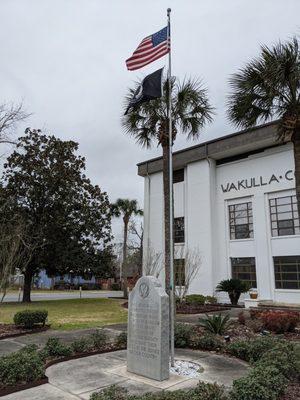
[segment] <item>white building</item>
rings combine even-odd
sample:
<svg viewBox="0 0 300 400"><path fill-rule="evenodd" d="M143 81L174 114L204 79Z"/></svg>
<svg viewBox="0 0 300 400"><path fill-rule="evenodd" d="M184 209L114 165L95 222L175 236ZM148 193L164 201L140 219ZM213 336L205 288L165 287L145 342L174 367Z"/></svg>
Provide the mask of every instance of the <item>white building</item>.
<svg viewBox="0 0 300 400"><path fill-rule="evenodd" d="M300 303L300 231L295 192L293 146L290 142L278 143L276 121L245 131L239 132L175 152L173 160L174 174L175 268L182 268L184 261L178 258L185 251L179 251L181 248L200 251L202 264L198 274L192 283L189 292L210 295L215 294L215 286L223 279L234 277L250 281L253 287L257 287L259 299L282 303ZM162 158L157 158L138 164L138 174L144 178L144 256L146 261L149 247L158 253L163 253L164 247ZM219 292L218 297L225 302L227 295Z"/></svg>

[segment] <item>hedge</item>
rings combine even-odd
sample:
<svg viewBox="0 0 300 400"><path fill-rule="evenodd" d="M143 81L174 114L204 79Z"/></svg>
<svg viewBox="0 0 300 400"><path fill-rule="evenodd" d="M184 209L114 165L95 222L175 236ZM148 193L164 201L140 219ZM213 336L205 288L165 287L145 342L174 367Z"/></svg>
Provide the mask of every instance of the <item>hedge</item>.
<svg viewBox="0 0 300 400"><path fill-rule="evenodd" d="M45 325L48 315L48 311L46 310L25 310L17 312L14 316L14 322L16 326L23 326L27 329L31 329L35 326L40 324L43 326Z"/></svg>

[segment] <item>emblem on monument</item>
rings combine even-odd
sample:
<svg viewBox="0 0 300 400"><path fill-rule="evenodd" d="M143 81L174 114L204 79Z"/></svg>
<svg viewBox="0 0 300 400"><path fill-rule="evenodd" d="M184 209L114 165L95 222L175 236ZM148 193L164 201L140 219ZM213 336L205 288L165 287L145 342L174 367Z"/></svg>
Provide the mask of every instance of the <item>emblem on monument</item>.
<svg viewBox="0 0 300 400"><path fill-rule="evenodd" d="M139 292L140 296L144 299L148 297L149 293L149 288L148 284L143 282L143 283L140 284L139 288Z"/></svg>

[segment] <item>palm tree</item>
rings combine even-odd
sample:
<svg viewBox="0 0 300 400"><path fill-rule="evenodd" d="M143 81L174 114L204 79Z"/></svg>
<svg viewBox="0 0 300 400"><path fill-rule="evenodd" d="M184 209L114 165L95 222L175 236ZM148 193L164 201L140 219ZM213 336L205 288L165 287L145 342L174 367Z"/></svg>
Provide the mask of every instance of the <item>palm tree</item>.
<svg viewBox="0 0 300 400"><path fill-rule="evenodd" d="M128 227L130 219L133 215L143 215L143 212L138 206L137 200L121 199L119 198L111 207L113 215L117 217L122 216L124 224L123 235L123 257L121 271L121 277L123 280L123 287L124 297L126 298L128 297L127 284L127 272L126 268L127 252Z"/></svg>
<svg viewBox="0 0 300 400"><path fill-rule="evenodd" d="M249 128L261 121L266 121L274 117L279 119L278 136L278 140L283 140L290 137L294 147L295 174L296 184L296 193L298 205L298 209L300 212L300 57L299 44L298 39L294 38L286 43L279 42L272 47L262 46L259 57L252 60L242 69L230 78L230 84L233 92L229 95L228 108L229 119L239 127Z"/></svg>
<svg viewBox="0 0 300 400"><path fill-rule="evenodd" d="M170 264L170 244L169 240L170 230L170 204L168 172L169 172L169 141L168 96L169 90L168 80L163 83L163 97L143 103L133 108L123 117L122 124L126 133L134 137L137 143L143 147L149 148L154 144L162 146L163 158L163 180L164 202L165 256L165 272L166 290L169 294ZM186 80L181 83L174 77L171 79L172 97L172 129L173 135L172 140L174 142L179 131L187 135L188 139L197 139L199 136L199 131L204 127L207 122L211 122L213 110L209 103L206 90L199 81L190 79ZM126 110L137 88L131 88L125 98L124 110Z"/></svg>

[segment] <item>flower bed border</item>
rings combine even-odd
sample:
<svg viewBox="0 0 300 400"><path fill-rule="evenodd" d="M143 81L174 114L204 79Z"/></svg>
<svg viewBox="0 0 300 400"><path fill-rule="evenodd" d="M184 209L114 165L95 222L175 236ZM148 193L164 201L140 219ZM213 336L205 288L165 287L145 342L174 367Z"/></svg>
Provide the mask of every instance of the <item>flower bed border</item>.
<svg viewBox="0 0 300 400"><path fill-rule="evenodd" d="M46 325L46 326L25 331L17 333L8 334L4 336L0 336L0 341L6 339L13 338L30 334L32 334L44 332L50 329L51 328L50 325Z"/></svg>
<svg viewBox="0 0 300 400"><path fill-rule="evenodd" d="M70 356L62 357L48 361L45 365L45 370L51 366L59 363L64 362L71 360L88 357L89 356L101 354L114 352L124 350L124 347L120 347L118 348L111 348L89 352L78 353ZM40 379L36 381L17 385L13 387L7 387L0 390L0 397L2 397L14 393L28 389L43 385L48 383L49 381L47 376L45 376Z"/></svg>

